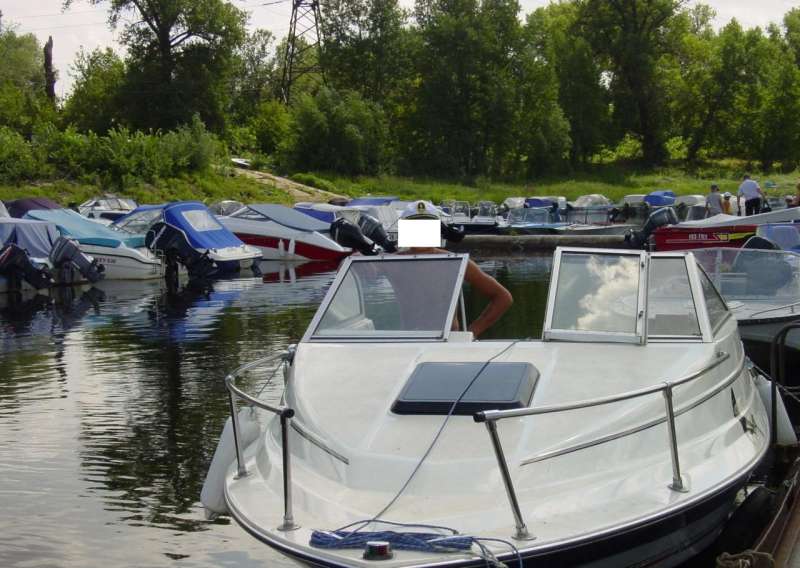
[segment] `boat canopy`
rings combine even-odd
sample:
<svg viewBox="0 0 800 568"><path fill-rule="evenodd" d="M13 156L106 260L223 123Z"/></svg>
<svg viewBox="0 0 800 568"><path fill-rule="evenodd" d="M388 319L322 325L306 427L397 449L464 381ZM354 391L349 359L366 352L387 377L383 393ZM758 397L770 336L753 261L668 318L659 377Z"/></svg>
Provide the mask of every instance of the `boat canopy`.
<svg viewBox="0 0 800 568"><path fill-rule="evenodd" d="M605 196L601 194L589 194L580 196L572 203L570 205L575 208L601 207L606 206L611 206L612 202Z"/></svg>
<svg viewBox="0 0 800 568"><path fill-rule="evenodd" d="M347 257L308 329L303 341L360 341L415 340L428 341L445 340L451 331L468 257L454 254L396 255L376 257Z"/></svg>
<svg viewBox="0 0 800 568"><path fill-rule="evenodd" d="M114 229L133 234L142 234L147 232L151 226L161 219L162 212L165 205L162 204L158 205L145 205L137 207L135 210L114 221L110 226Z"/></svg>
<svg viewBox="0 0 800 568"><path fill-rule="evenodd" d="M36 210L61 209L60 205L49 199L41 197L34 197L32 198L23 198L5 202L7 210L11 217L18 218L22 218L30 211Z"/></svg>
<svg viewBox="0 0 800 568"><path fill-rule="evenodd" d="M679 224L679 226L694 227L726 227L744 225L758 225L769 223L792 222L796 220L800 221L800 207L795 207L743 217L734 215L719 214L705 219L694 221L687 221Z"/></svg>
<svg viewBox="0 0 800 568"><path fill-rule="evenodd" d="M25 218L49 222L55 224L63 235L76 239L80 244L110 247L116 248L124 244L133 248L144 246L144 235L132 235L116 231L82 216L76 212L68 209L41 209L28 211Z"/></svg>
<svg viewBox="0 0 800 568"><path fill-rule="evenodd" d="M543 340L644 343L648 340L711 341L715 332L730 314L712 283L698 266L691 255L686 253L652 253L590 249L560 249L556 251L543 333Z"/></svg>
<svg viewBox="0 0 800 568"><path fill-rule="evenodd" d="M192 247L199 249L218 249L243 246L244 243L229 230L221 225L204 204L197 202L177 202L168 204L163 208L163 217L165 222L183 231L186 235Z"/></svg>
<svg viewBox="0 0 800 568"><path fill-rule="evenodd" d="M768 239L772 241L784 250L792 250L800 252L800 224L796 223L771 223L758 226L757 231L757 235Z"/></svg>
<svg viewBox="0 0 800 568"><path fill-rule="evenodd" d="M48 258L53 246L60 236L58 229L53 223L26 219L0 218L0 247L12 243L27 251L31 257L42 258Z"/></svg>
<svg viewBox="0 0 800 568"><path fill-rule="evenodd" d="M794 314L800 307L800 254L789 251L773 250L724 248L718 247L694 250L693 254L723 296L732 306L736 303L746 303L747 319L758 318L760 314L765 319L775 316L783 316L789 307ZM739 310L735 308L738 317Z"/></svg>
<svg viewBox="0 0 800 568"><path fill-rule="evenodd" d="M653 207L670 206L675 204L676 196L674 192L670 190L657 190L648 194L644 197L644 201Z"/></svg>
<svg viewBox="0 0 800 568"><path fill-rule="evenodd" d="M526 198L524 203L525 207L532 208L551 207L556 202L548 198L528 197L530 198Z"/></svg>
<svg viewBox="0 0 800 568"><path fill-rule="evenodd" d="M553 217L551 208L547 207L537 207L535 208L529 208L513 209L509 211L508 220L508 225L513 226L519 224L545 224L553 222Z"/></svg>
<svg viewBox="0 0 800 568"><path fill-rule="evenodd" d="M254 219L257 220L262 219L271 220L293 229L310 232L325 232L330 229L330 225L311 216L285 206L274 204L252 204L246 206L235 215L236 218Z"/></svg>
<svg viewBox="0 0 800 568"><path fill-rule="evenodd" d="M0 201L0 218L6 218L10 217L10 215L8 211L2 201Z"/></svg>
<svg viewBox="0 0 800 568"><path fill-rule="evenodd" d="M349 206L378 205L389 205L393 202L399 199L397 196L370 196L366 197L361 197L350 200L347 204Z"/></svg>

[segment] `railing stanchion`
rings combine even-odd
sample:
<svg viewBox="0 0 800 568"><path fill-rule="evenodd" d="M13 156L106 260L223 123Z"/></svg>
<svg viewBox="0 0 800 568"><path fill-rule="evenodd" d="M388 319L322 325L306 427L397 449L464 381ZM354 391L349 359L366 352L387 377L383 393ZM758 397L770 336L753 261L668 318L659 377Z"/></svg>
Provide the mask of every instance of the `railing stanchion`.
<svg viewBox="0 0 800 568"><path fill-rule="evenodd" d="M292 499L291 466L289 441L290 421L293 413L289 408L280 414L283 475L284 511L283 524L277 529L283 531L292 531L301 527L294 522L293 514Z"/></svg>
<svg viewBox="0 0 800 568"><path fill-rule="evenodd" d="M512 510L515 521L516 531L513 537L516 540L535 540L534 536L530 534L524 521L515 492L497 430L496 422L488 419L485 423L491 439L492 444L498 463L505 488Z"/></svg>
<svg viewBox="0 0 800 568"><path fill-rule="evenodd" d="M681 475L676 433L673 401L672 384L666 383L662 393L665 402L666 412L666 422L669 439L673 476L672 482L669 486L672 490L680 492L687 492L689 491L684 482Z"/></svg>
<svg viewBox="0 0 800 568"><path fill-rule="evenodd" d="M230 388L232 377L228 376L225 381L229 396L230 408L234 439L237 462L237 478L248 476L243 456L243 451L241 445L241 430L235 397L236 396Z"/></svg>

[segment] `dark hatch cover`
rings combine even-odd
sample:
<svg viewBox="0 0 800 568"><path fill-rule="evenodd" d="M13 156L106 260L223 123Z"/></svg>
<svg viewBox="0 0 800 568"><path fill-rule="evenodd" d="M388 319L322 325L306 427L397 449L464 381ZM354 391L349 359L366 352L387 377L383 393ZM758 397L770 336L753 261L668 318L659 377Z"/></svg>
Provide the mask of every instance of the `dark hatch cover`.
<svg viewBox="0 0 800 568"><path fill-rule="evenodd" d="M426 362L418 365L411 375L398 398L392 406L392 412L399 414L421 414L446 415L456 400L485 364L481 362ZM520 408L529 406L539 374L538 370L530 363L516 362L495 362L486 366L455 408L454 415L471 415L479 411Z"/></svg>

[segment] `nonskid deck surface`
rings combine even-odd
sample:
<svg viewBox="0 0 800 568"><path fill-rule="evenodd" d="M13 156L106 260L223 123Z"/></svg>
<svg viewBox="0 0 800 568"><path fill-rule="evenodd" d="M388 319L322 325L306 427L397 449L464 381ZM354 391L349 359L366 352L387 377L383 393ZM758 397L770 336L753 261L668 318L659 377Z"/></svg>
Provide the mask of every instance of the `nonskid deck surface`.
<svg viewBox="0 0 800 568"><path fill-rule="evenodd" d="M734 334L719 344L696 343L649 345L645 361L639 346L526 342L513 345L498 361L531 361L541 373L531 405L536 407L606 396L671 380L701 368L724 346L730 353L729 360L702 379L675 389L676 424L682 465L691 492L681 494L668 488L672 473L666 427L663 422L646 425L665 413L660 394L599 407L502 421L497 425L526 522L537 538L531 546L541 549L677 511L746 475L766 448L767 426L750 375L741 371L743 354ZM309 529L332 529L374 516L395 495L429 445L443 416L395 416L388 410L414 367L422 361L483 361L508 346L507 341L459 344L325 345L300 344L287 401L297 411L296 424L348 460L346 464L292 431L295 517L304 528L293 532L277 532L282 504L279 431L275 425L260 442L249 447L251 476L227 483L227 496L239 519L253 531L308 552ZM435 524L451 527L467 534L509 539L514 531L513 518L486 430L467 416L454 416L424 465L399 500L383 518L395 521ZM404 552L396 556L397 566L419 563L417 557ZM606 436L607 443L559 453ZM336 553L329 557L355 559L359 554ZM725 389L711 392L730 377ZM743 432L742 420L753 427Z"/></svg>

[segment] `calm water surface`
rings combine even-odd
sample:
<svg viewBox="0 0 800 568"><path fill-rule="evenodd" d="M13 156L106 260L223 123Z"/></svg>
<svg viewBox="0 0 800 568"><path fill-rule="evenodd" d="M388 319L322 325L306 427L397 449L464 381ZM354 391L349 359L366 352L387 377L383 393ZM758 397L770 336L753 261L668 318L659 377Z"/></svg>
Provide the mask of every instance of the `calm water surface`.
<svg viewBox="0 0 800 568"><path fill-rule="evenodd" d="M168 294L158 282L102 282L95 286L56 291L52 296L31 295L13 303L0 294L0 567L38 567L149 566L208 567L295 566L245 533L227 517L207 522L198 496L228 410L223 378L228 371L252 359L280 352L302 334L334 276L336 267L304 265L298 268L264 263L264 277L215 282L212 289ZM486 338L539 337L550 269L550 256L486 259L479 263L512 291L516 304ZM474 317L484 306L482 299L467 295L467 312ZM271 385L262 397L277 401L283 385Z"/></svg>

